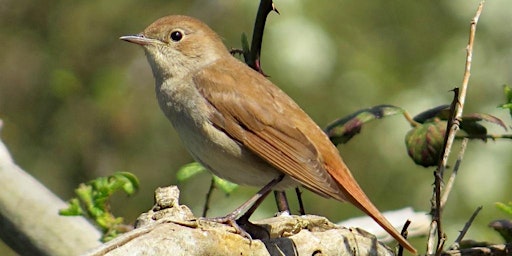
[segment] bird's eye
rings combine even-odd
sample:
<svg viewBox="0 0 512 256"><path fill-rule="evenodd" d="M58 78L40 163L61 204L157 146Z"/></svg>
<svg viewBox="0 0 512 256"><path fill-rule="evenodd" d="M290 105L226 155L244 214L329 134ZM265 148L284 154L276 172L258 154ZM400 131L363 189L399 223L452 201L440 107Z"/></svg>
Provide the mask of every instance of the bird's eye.
<svg viewBox="0 0 512 256"><path fill-rule="evenodd" d="M183 37L183 35L181 31L175 31L171 32L170 36L171 40L175 41L176 42L180 41Z"/></svg>

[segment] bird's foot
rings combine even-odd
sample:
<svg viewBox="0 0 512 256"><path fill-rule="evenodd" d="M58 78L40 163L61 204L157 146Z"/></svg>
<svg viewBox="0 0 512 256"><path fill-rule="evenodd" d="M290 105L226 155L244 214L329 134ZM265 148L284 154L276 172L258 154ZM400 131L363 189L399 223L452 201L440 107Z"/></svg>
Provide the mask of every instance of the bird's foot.
<svg viewBox="0 0 512 256"><path fill-rule="evenodd" d="M236 219L236 215L232 214L227 215L223 217L203 218L200 219L228 225L235 229L235 233L240 235L248 239L252 242L253 239L265 239L270 237L268 231L264 228L258 225L251 223L245 215L240 217L241 218Z"/></svg>

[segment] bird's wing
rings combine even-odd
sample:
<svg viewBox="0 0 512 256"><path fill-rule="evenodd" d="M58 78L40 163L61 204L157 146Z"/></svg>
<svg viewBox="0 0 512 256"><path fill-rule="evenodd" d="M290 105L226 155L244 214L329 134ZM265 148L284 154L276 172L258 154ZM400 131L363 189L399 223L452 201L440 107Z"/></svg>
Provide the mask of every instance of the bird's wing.
<svg viewBox="0 0 512 256"><path fill-rule="evenodd" d="M210 119L215 126L284 173L290 176L312 191L326 197L332 197L341 201L348 201L369 215L406 248L416 254L415 249L397 232L365 195L341 159L336 149L325 134L294 101L278 88L262 76L234 58L223 58L227 63L215 63L197 73L193 78L198 89L211 105L213 109Z"/></svg>
<svg viewBox="0 0 512 256"><path fill-rule="evenodd" d="M215 126L284 173L298 181L311 190L325 197L333 197L339 200L343 200L339 186L325 169L325 165L316 145L311 142L311 135L321 137L322 141L330 142L324 133L298 105L282 91L261 75L235 59L227 59L230 63L215 63L195 74L193 79L200 92L214 109L210 119Z"/></svg>

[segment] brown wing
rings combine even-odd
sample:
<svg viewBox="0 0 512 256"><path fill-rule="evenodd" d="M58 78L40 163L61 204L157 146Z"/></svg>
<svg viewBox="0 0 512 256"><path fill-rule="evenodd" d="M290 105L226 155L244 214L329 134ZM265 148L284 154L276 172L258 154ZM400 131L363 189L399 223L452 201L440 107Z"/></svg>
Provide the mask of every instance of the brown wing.
<svg viewBox="0 0 512 256"><path fill-rule="evenodd" d="M296 103L277 87L261 75L235 59L225 58L198 73L193 78L199 90L215 110L212 115L211 120L215 126L224 131L236 140L286 174L297 180L309 189L325 197L334 197L341 200L339 187L328 172L324 168L324 164L317 149L303 131L307 129L325 136L322 131Z"/></svg>
<svg viewBox="0 0 512 256"><path fill-rule="evenodd" d="M294 101L278 88L262 76L234 58L225 58L198 73L193 78L199 90L215 110L212 113L211 120L213 124L284 173L290 176L309 189L325 197L332 197L341 201L348 201L369 215L405 247L415 254L416 250L397 232L365 195L341 159L336 149L324 133ZM311 143L314 139L315 144Z"/></svg>

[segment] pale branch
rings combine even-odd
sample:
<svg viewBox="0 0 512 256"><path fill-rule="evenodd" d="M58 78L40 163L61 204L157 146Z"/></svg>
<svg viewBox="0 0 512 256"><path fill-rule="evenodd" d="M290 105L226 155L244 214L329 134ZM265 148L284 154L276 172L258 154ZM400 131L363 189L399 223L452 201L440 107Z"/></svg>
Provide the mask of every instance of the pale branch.
<svg viewBox="0 0 512 256"><path fill-rule="evenodd" d="M69 217L59 216L59 210L67 207L65 203L39 182L15 164L3 142L0 139L0 186L3 190L0 194L0 238L12 249L20 255L48 255L63 256L74 255L100 245L100 232L82 217Z"/></svg>
<svg viewBox="0 0 512 256"><path fill-rule="evenodd" d="M441 200L440 205L441 210L443 210L445 206L456 179L458 172L459 169L467 146L468 140L467 138L464 138L461 144L461 147L455 165L448 181L443 192Z"/></svg>
<svg viewBox="0 0 512 256"><path fill-rule="evenodd" d="M286 253L285 255L350 255L394 255L393 251L383 244L377 241L376 237L358 228L344 228L329 222L326 218L312 215L296 216L281 216L254 222L268 233L268 238L250 240L234 233L234 229L230 226L194 217L189 208L178 203L179 197L179 191L177 187L172 187L161 188L156 191L156 204L153 209L140 216L135 229L83 255L86 256L117 255L248 255L281 255L277 253Z"/></svg>

